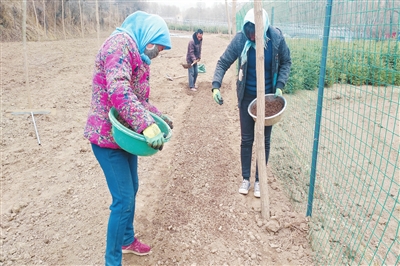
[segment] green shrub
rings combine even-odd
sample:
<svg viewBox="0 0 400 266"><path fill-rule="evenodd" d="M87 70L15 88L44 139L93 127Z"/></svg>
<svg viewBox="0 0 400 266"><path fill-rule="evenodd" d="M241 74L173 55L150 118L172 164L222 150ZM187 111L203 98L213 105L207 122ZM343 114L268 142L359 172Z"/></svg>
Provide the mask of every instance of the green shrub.
<svg viewBox="0 0 400 266"><path fill-rule="evenodd" d="M399 56L397 49L398 44L390 45L389 41L385 41L376 44L376 50L380 52L376 54L370 60L370 73L369 77L370 79L370 83L375 86L400 85L396 80L396 75L399 75L398 71L396 71L397 63Z"/></svg>
<svg viewBox="0 0 400 266"><path fill-rule="evenodd" d="M319 76L319 70L320 52L321 48L320 46L320 42L316 41L312 41L305 39L292 39L288 41L288 45L291 51L291 55L292 63L291 71L288 82L288 87L289 85L288 91L292 93L297 90L313 90L317 88Z"/></svg>
<svg viewBox="0 0 400 266"><path fill-rule="evenodd" d="M334 61L328 58L327 60L326 67L326 72L324 86L329 87L338 82L340 72L339 72L338 68L335 67L335 65Z"/></svg>
<svg viewBox="0 0 400 266"><path fill-rule="evenodd" d="M385 41L358 40L350 42L345 42L337 40L330 40L328 48L324 86L329 87L335 83L350 84L358 86L366 84L371 84L375 86L400 85L400 65L399 42ZM322 47L320 40L306 39L286 39L290 48L292 57L292 69L287 86L287 90L290 94L299 89L312 90L318 86Z"/></svg>
<svg viewBox="0 0 400 266"><path fill-rule="evenodd" d="M360 54L356 53L348 60L347 72L348 80L349 78L349 83L353 85L360 86L368 83L368 76L370 67L370 64L367 64L367 58Z"/></svg>

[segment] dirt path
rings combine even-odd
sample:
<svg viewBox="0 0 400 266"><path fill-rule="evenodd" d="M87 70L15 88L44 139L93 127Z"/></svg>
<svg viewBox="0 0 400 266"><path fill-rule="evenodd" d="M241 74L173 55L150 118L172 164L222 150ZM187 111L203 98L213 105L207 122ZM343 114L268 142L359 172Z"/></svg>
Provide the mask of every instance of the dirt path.
<svg viewBox="0 0 400 266"><path fill-rule="evenodd" d="M231 84L233 72L227 74L223 86L224 105L219 106L212 101L210 83L216 62L228 43L227 36L204 35L202 63L206 65L206 72L199 75L199 90L195 92L188 91L185 77L169 81L166 76L180 77L187 74L180 64L184 61L188 39L186 33L174 33L172 50L166 52L152 62L152 88L151 101L174 119L173 137L162 152L150 157L141 157L139 161L139 176L140 184L135 222L136 236L153 247L152 255L143 257L124 255L123 265L312 265L312 254L307 241L308 229L303 213L294 212L280 185L278 178L268 174L270 186L271 222L261 220L260 200L253 197L252 190L246 197L237 192L241 180L239 154L239 125L235 91ZM89 143L82 136L91 94L90 81L94 59L98 45L97 39L72 40L35 43L28 43L28 61L29 87L25 83L23 55L21 43L1 43L2 128L2 172L1 176L2 200L1 213L2 247L0 262L5 265L37 264L58 265L103 265L105 236L110 198L103 174L91 151ZM12 111L49 110L50 114L34 116L42 145L38 145L30 114L14 115Z"/></svg>

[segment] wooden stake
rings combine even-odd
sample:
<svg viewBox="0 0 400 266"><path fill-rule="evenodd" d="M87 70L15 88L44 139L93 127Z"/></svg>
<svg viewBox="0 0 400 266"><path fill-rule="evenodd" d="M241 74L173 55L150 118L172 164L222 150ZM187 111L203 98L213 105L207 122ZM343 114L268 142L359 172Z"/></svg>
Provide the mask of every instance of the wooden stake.
<svg viewBox="0 0 400 266"><path fill-rule="evenodd" d="M26 20L27 16L26 12L27 4L27 0L23 0L22 5L23 12L22 31L23 48L24 54L24 64L25 78L26 94L28 98L28 105L31 110L32 107L30 93L29 83L28 70L27 54L26 37ZM39 145L41 145L39 136L34 118L34 113L36 112L30 111L28 112L24 112L25 114L27 113L31 114L38 142ZM40 111L36 113L44 113ZM22 114L20 113L14 113L17 114Z"/></svg>
<svg viewBox="0 0 400 266"><path fill-rule="evenodd" d="M261 202L261 210L263 218L269 220L270 216L269 203L268 182L265 160L266 159L265 154L264 131L265 125L265 84L264 61L264 29L262 5L261 1L254 0L254 11L256 34L256 64L257 86L257 109L256 130L255 132L257 161L260 186Z"/></svg>

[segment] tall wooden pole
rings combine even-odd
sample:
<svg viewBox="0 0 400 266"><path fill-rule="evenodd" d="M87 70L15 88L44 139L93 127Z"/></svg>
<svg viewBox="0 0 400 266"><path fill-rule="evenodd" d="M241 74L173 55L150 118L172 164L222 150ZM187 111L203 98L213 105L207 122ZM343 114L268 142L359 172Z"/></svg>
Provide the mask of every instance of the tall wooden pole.
<svg viewBox="0 0 400 266"><path fill-rule="evenodd" d="M256 66L257 88L257 113L255 137L256 141L256 150L259 179L260 184L261 204L262 218L269 220L270 217L269 202L268 183L267 176L265 158L265 144L264 140L265 116L265 84L264 61L264 33L263 10L261 1L254 0L254 11L256 34Z"/></svg>

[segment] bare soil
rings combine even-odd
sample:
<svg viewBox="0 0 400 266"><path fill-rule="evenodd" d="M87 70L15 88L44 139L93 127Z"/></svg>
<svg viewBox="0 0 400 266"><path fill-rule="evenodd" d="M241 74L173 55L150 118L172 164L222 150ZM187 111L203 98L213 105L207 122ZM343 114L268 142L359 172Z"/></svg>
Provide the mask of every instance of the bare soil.
<svg viewBox="0 0 400 266"><path fill-rule="evenodd" d="M211 81L216 62L229 42L228 36L204 34L202 62L207 72L199 74L197 93L188 90L187 71L182 68L190 33L173 32L173 50L162 52L161 56L151 62L151 101L174 120L173 136L160 152L152 156L139 158L139 174L140 186L137 198L135 228L138 239L152 246L152 253L148 256L123 255L123 265L313 265L313 257L308 238L309 229L304 213L297 213L283 191L280 178L272 175L268 166L268 176L271 220L262 220L260 199L254 198L252 188L247 196L238 193L241 177L239 149L240 135L234 76L232 69L227 73L221 91L225 103L221 107L212 100ZM104 265L105 236L111 200L102 171L93 154L89 143L83 135L91 94L91 78L95 55L100 45L109 33L105 33L101 38L73 39L44 42L28 42L26 68L22 43L1 43L1 82L2 92L1 125L2 134L1 145L2 163L1 180L1 244L0 265ZM270 155L274 157L274 142Z"/></svg>

